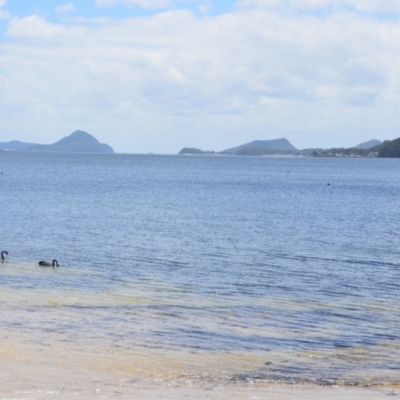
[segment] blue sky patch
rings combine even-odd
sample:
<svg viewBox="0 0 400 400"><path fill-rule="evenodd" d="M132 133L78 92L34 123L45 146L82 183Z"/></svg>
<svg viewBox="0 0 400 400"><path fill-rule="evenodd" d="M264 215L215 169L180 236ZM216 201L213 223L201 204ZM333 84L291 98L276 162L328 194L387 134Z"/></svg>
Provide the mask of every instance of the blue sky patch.
<svg viewBox="0 0 400 400"><path fill-rule="evenodd" d="M211 15L218 15L232 11L236 1L226 0L214 2L208 0L200 1L181 1L175 2L167 8L144 8L134 4L127 4L119 2L113 5L107 6L96 6L95 1L81 1L63 2L58 0L34 1L25 2L9 0L7 4L3 7L3 11L7 11L14 17L22 18L34 14L38 15L50 22L58 22L63 19L65 15L78 16L89 18L94 18L103 17L119 19L135 16L151 16L167 10L187 9L198 15L206 14ZM57 7L67 4L72 3L76 9L68 13L56 12Z"/></svg>

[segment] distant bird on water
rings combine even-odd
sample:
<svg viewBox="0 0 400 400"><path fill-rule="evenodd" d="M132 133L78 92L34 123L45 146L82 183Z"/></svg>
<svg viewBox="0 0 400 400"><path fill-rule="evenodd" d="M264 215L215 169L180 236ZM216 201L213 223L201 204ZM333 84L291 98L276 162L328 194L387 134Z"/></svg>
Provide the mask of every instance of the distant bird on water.
<svg viewBox="0 0 400 400"><path fill-rule="evenodd" d="M54 259L51 263L47 261L39 261L39 266L50 267L51 265L54 269L54 267L59 267L58 261Z"/></svg>
<svg viewBox="0 0 400 400"><path fill-rule="evenodd" d="M1 259L2 261L5 260L4 254L6 254L8 257L8 252L6 251L2 251L1 254Z"/></svg>

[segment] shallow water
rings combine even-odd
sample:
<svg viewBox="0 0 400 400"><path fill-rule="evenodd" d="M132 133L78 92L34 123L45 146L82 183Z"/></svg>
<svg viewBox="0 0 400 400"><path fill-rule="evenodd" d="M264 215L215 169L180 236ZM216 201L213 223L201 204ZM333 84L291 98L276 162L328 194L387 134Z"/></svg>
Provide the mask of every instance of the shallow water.
<svg viewBox="0 0 400 400"><path fill-rule="evenodd" d="M83 370L93 377L103 374L127 380L173 382L188 381L199 384L237 382L314 382L319 384L370 385L398 383L400 364L400 251L398 233L400 198L399 161L372 159L328 159L152 156L124 155L106 156L0 153L1 246L11 255L0 267L0 361L71 371L71 376ZM37 267L37 260L55 258L62 264L58 269Z"/></svg>

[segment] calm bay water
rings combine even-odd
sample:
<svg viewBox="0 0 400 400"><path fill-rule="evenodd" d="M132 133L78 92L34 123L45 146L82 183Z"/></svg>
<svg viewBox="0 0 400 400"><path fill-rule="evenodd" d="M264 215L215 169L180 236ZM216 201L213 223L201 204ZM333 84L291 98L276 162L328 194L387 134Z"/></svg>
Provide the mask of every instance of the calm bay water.
<svg viewBox="0 0 400 400"><path fill-rule="evenodd" d="M234 157L181 157L177 156L25 154L0 152L1 250L9 250L10 257L0 268L0 357L27 363L37 362L64 368L84 367L88 370L120 372L128 376L169 381L181 377L202 382L248 381L253 380L350 384L398 384L400 365L400 243L398 229L400 209L400 161L377 159L325 159ZM62 264L59 269L37 267L38 260L55 258Z"/></svg>

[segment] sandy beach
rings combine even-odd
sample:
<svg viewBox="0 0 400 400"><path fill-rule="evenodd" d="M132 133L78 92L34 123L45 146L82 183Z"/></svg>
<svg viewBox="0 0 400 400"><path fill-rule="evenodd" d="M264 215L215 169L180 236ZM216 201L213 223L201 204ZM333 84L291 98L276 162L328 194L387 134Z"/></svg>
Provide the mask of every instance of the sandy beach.
<svg viewBox="0 0 400 400"><path fill-rule="evenodd" d="M145 378L137 375L104 373L83 368L66 368L51 364L43 365L25 363L1 358L0 363L1 374L0 381L0 399L26 400L53 399L69 399L73 398L98 399L116 398L121 399L194 399L223 400L228 399L281 400L305 400L336 399L351 400L355 399L376 400L400 395L400 387L357 387L317 386L305 384L295 384L291 385L283 384L253 383L229 383L225 385L202 382L196 383L183 377L173 380L162 380L151 378Z"/></svg>
<svg viewBox="0 0 400 400"><path fill-rule="evenodd" d="M51 399L69 399L73 398L96 399L116 398L121 399L194 399L223 400L233 399L276 400L328 400L332 399L352 400L356 399L371 400L385 399L389 396L400 396L400 390L391 388L365 388L343 387L317 387L298 385L289 386L283 385L257 386L243 386L191 387L161 386L157 384L152 388L142 383L132 383L122 382L113 385L105 384L100 380L90 383L78 379L73 382L61 382L44 384L23 379L12 382L1 379L0 399L28 400Z"/></svg>

